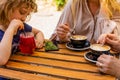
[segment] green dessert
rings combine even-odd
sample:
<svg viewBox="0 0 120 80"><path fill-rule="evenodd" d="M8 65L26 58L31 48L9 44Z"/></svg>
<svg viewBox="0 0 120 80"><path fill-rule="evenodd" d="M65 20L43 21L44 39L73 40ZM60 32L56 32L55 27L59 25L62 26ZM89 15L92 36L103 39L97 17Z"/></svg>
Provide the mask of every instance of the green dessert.
<svg viewBox="0 0 120 80"><path fill-rule="evenodd" d="M50 41L46 41L45 44L45 51L52 51L56 50L54 51L58 50L59 50L59 49L55 43L55 42Z"/></svg>

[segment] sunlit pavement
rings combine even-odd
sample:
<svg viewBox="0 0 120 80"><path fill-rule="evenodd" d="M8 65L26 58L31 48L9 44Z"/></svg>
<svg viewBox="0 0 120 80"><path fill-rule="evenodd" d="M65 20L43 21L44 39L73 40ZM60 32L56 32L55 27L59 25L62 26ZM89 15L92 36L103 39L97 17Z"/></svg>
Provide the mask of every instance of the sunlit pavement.
<svg viewBox="0 0 120 80"><path fill-rule="evenodd" d="M48 39L50 37L54 30L58 21L61 14L61 11L59 11L59 12L54 10L54 8L50 7L49 8L49 4L46 8L41 8L41 6L38 6L38 8L39 8L37 13L33 13L31 16L30 22L29 20L27 23L40 30L44 33L45 38Z"/></svg>

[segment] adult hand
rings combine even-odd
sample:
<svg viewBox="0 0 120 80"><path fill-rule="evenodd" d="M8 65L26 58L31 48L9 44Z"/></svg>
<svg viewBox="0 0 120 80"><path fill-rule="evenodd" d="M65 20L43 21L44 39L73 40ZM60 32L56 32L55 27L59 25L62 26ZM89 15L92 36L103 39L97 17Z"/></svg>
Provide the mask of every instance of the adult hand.
<svg viewBox="0 0 120 80"><path fill-rule="evenodd" d="M120 39L118 38L119 37L114 34L108 34L106 39L106 43L110 45L111 46L113 50L118 51L120 51Z"/></svg>
<svg viewBox="0 0 120 80"><path fill-rule="evenodd" d="M18 30L24 29L24 25L23 22L17 19L13 19L10 23L8 29L13 31L14 35L16 34L18 29L20 29Z"/></svg>
<svg viewBox="0 0 120 80"><path fill-rule="evenodd" d="M108 34L101 34L97 41L97 43L104 44L105 44L106 40Z"/></svg>
<svg viewBox="0 0 120 80"><path fill-rule="evenodd" d="M98 67L98 68L101 72L113 75L119 78L120 74L120 60L116 58L113 56L103 54L103 55L100 56L97 61L96 64Z"/></svg>
<svg viewBox="0 0 120 80"><path fill-rule="evenodd" d="M57 34L60 40L64 40L67 36L68 32L70 32L70 28L67 24L64 24L60 25L57 29Z"/></svg>

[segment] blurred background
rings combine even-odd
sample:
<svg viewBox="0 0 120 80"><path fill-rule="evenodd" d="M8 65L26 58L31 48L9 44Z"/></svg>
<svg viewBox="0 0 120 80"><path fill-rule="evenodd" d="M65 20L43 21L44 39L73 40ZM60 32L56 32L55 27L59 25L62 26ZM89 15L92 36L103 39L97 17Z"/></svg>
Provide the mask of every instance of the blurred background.
<svg viewBox="0 0 120 80"><path fill-rule="evenodd" d="M46 39L49 39L52 34L53 33L58 21L62 11L67 1L68 0L36 0L36 2L38 6L38 12L37 13L33 13L31 16L31 18L28 22L27 20L27 23L36 28L42 31L43 32Z"/></svg>

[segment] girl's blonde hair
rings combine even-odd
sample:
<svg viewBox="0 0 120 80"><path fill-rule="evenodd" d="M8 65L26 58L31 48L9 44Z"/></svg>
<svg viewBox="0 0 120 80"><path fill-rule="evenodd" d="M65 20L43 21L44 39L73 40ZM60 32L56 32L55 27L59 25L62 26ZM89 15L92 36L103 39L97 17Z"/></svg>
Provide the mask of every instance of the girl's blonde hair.
<svg viewBox="0 0 120 80"><path fill-rule="evenodd" d="M7 22L9 22L10 15L11 15L15 8L19 8L21 5L25 4L27 7L28 8L32 9L31 10L31 12L36 12L37 10L37 3L36 5L35 0L0 0L0 24L1 22L4 26L6 23Z"/></svg>

